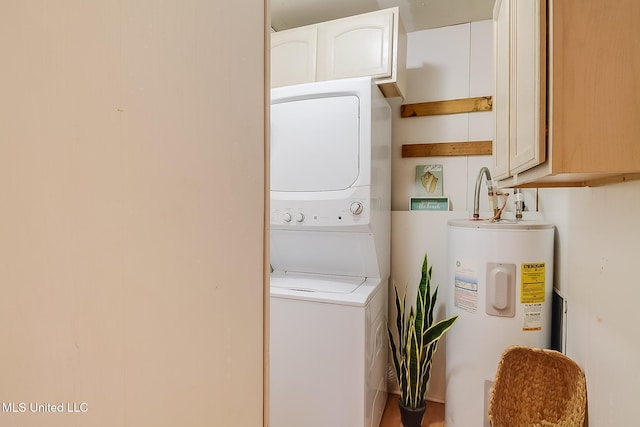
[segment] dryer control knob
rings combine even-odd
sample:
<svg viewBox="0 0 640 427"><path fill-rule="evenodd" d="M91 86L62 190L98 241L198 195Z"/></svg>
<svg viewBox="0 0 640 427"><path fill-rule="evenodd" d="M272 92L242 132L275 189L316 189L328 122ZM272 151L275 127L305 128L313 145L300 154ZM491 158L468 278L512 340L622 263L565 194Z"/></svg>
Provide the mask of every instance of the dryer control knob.
<svg viewBox="0 0 640 427"><path fill-rule="evenodd" d="M361 214L363 210L363 206L362 203L358 202L353 202L350 206L350 211L353 215L357 215Z"/></svg>
<svg viewBox="0 0 640 427"><path fill-rule="evenodd" d="M283 220L286 222L291 222L292 218L291 214L287 212L288 213L283 214Z"/></svg>
<svg viewBox="0 0 640 427"><path fill-rule="evenodd" d="M303 222L305 218L304 214L300 212L296 216L296 221L299 222Z"/></svg>

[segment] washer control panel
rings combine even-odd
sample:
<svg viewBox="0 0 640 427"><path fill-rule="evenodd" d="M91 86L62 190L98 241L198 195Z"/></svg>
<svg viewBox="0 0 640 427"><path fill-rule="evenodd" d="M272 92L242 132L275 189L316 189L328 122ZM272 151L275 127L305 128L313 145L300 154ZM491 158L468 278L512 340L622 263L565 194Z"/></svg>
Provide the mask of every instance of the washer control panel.
<svg viewBox="0 0 640 427"><path fill-rule="evenodd" d="M333 201L323 201L322 203L305 201L283 201L271 200L271 206L270 219L271 225L277 225L291 227L301 226L318 227L331 227L336 226L368 224L369 220L369 200L355 199L350 201L339 200Z"/></svg>

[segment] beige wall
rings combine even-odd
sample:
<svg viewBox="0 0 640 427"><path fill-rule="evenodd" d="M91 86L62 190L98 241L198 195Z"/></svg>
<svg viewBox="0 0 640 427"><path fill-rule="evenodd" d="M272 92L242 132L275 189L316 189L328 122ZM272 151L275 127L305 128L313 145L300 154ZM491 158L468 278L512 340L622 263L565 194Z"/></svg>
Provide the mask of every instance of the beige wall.
<svg viewBox="0 0 640 427"><path fill-rule="evenodd" d="M264 2L241 2L123 0L59 1L34 0L5 4L0 19L0 51L2 55L0 118L0 322L4 330L0 354L0 399L6 411L0 413L0 426L92 426L263 425L263 350L265 155ZM30 403L85 403L86 413L30 413ZM26 404L25 413L7 413L9 402Z"/></svg>

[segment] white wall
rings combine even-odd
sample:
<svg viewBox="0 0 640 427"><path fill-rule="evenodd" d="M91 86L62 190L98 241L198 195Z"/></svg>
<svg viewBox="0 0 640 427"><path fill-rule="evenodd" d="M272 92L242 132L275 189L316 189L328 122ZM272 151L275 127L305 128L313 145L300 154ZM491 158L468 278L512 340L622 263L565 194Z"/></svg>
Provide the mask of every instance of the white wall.
<svg viewBox="0 0 640 427"><path fill-rule="evenodd" d="M637 312L640 299L640 282L638 275L640 228L638 217L640 210L640 182L636 181L596 188L558 189L540 189L540 204L546 218L557 226L556 263L556 286L568 300L566 352L585 369L588 390L590 426L628 426L637 424L636 398L640 395L640 366L637 361L640 350L640 334L637 327Z"/></svg>
<svg viewBox="0 0 640 427"><path fill-rule="evenodd" d="M452 218L464 218L469 216L473 206L473 192L477 173L481 167L491 165L491 156L436 157L426 158L401 158L402 144L492 140L493 112L483 112L424 117L400 118L400 104L454 99L478 96L492 96L493 89L492 20L473 23L416 32L408 34L407 58L408 76L407 96L405 100L394 99L390 101L394 111L392 161L392 277L402 291L408 286L408 301L414 302L423 257L426 252L433 267L433 283L439 286L439 306L437 312L440 319L445 316L445 302L448 296L447 279L447 221ZM415 178L415 166L427 163L443 164L444 195L450 197L452 212L408 212L409 198L413 193ZM445 338L436 354L427 396L431 400L444 402L445 386ZM483 195L480 210L487 211L486 187L483 183ZM395 317L394 302L392 292L389 299L390 319Z"/></svg>
<svg viewBox="0 0 640 427"><path fill-rule="evenodd" d="M596 188L526 190L526 204L531 211L539 208L546 220L556 225L555 285L568 300L567 353L585 369L588 384L590 424L594 426L633 425L637 422L635 400L640 394L640 366L637 361L640 350L640 334L637 329L636 313L640 296L640 281L637 277L640 235L640 223L637 218L640 207L640 182L636 181ZM424 118L400 118L398 109L401 102L394 99L393 199L392 238L392 276L401 287L407 285L414 296L423 252L427 251L434 266L434 282L441 285L440 302L446 298L446 222L450 217L468 216L472 206L473 188L477 172L481 166L492 166L490 157L403 159L400 154L401 145L408 143L492 139L492 113L476 113ZM411 33L408 39L408 58L409 74L407 103L492 94L492 21L482 22ZM451 197L454 213L407 212L408 198L411 194L416 164L441 162L444 166L445 195ZM439 354L434 367L434 378L427 395L432 400L444 400L443 355ZM483 196L481 207L487 207ZM395 316L392 304L390 315Z"/></svg>
<svg viewBox="0 0 640 427"><path fill-rule="evenodd" d="M492 95L493 87L492 43L492 21L484 21L475 23L409 33L407 43L407 97L402 103L413 103ZM400 118L399 108L400 100L395 98L391 103L394 107L393 146L392 210L407 210L415 179L415 165L424 164L427 158L401 158L401 148L402 144L487 140L492 140L493 112L470 113L423 117ZM429 163L438 163L443 165L445 195L450 197L453 211L467 211L472 202L467 187L468 180L475 180L475 175L481 166L490 166L491 160L490 156L473 156L469 157L434 157L428 159Z"/></svg>

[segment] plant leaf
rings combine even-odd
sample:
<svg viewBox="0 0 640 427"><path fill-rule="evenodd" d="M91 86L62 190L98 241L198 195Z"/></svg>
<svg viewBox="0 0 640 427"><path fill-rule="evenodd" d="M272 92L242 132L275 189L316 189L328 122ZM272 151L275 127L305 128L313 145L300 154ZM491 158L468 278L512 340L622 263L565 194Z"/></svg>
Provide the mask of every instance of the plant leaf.
<svg viewBox="0 0 640 427"><path fill-rule="evenodd" d="M401 350L402 354L404 354L405 338L405 305L406 291L404 295L403 293L402 299L399 295L397 285L394 281L393 283L395 294L396 318L396 329L398 336L399 340L398 344Z"/></svg>
<svg viewBox="0 0 640 427"><path fill-rule="evenodd" d="M388 334L388 338L391 352L394 366L396 374L396 376L399 381L401 367L399 357L397 353L397 349L396 346L391 330L387 327Z"/></svg>
<svg viewBox="0 0 640 427"><path fill-rule="evenodd" d="M459 316L454 316L449 318L441 320L427 329L424 333L424 337L423 341L428 345L437 340L440 339L445 332L450 329L455 322Z"/></svg>

